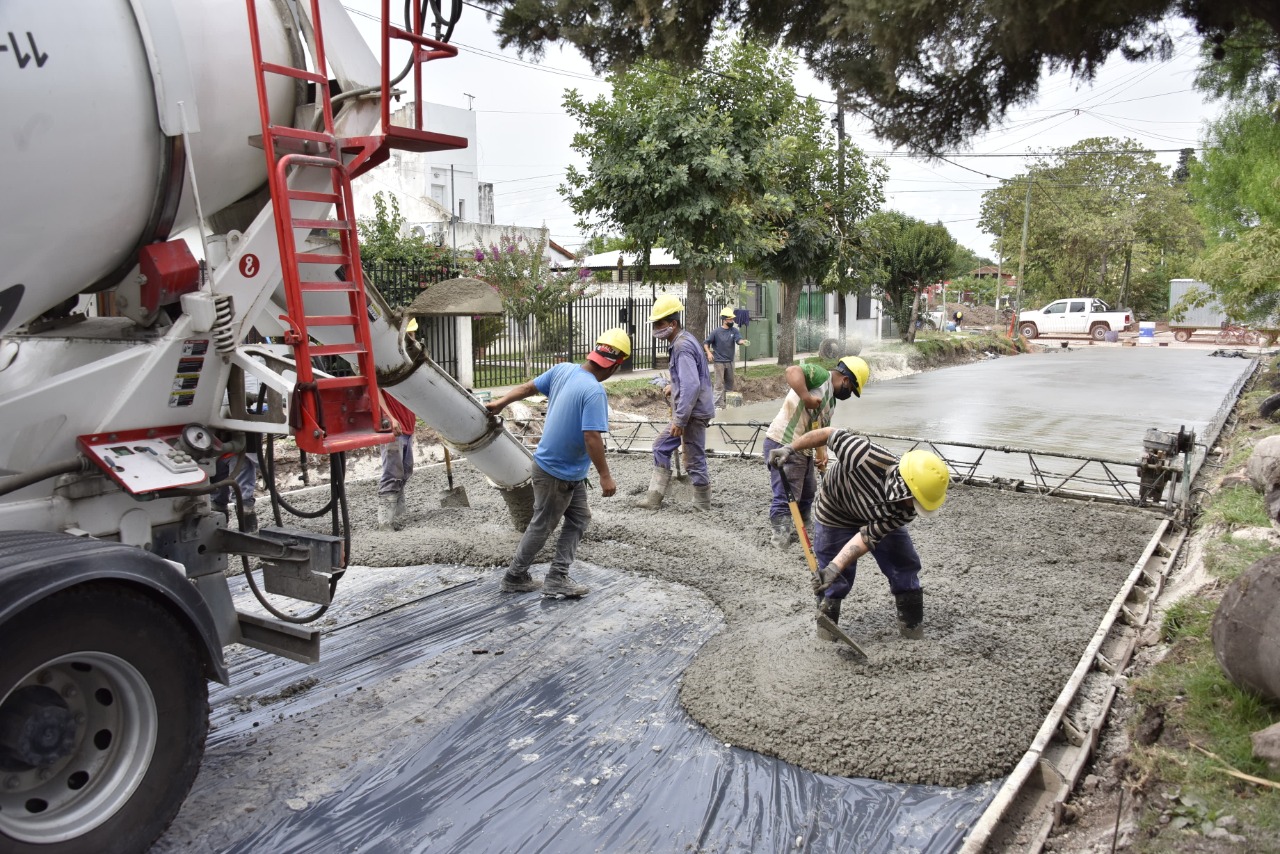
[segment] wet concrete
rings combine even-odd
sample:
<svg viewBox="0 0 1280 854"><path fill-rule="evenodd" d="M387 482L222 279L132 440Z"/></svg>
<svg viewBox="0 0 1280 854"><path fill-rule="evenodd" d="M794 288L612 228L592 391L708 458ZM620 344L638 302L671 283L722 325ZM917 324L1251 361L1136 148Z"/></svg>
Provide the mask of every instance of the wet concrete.
<svg viewBox="0 0 1280 854"><path fill-rule="evenodd" d="M314 692L355 699L289 725L290 701L264 682L258 720L268 727L215 740L196 788L159 851L208 850L206 827L219 826L218 849L253 851L252 838L282 850L347 850L359 839L364 792L387 797L379 767L449 770L448 749L430 766L382 750L387 739L412 751L415 724L463 735L482 789L502 788L510 747L505 739L492 740L485 722L499 691L533 692L551 675L536 654L545 649L552 670L606 672L643 694L679 685L679 699L707 739L783 760L816 775L873 778L895 784L982 785L1008 772L1025 749L1158 520L1148 512L957 486L940 513L910 527L924 563L926 638L913 642L898 637L886 581L866 559L841 621L870 653L866 664L815 638L807 568L798 546L782 553L768 547L767 475L760 461L712 459L713 511L692 514L688 486L678 486L660 512L635 511L629 504L647 485L650 460L635 455L610 457L620 494L591 500L593 516L574 571L596 587L578 614L571 603L529 611L532 626L493 637L520 656L494 671L491 657L463 647L423 652L393 668L360 664L364 680L357 688L319 683ZM931 422L972 437L1026 423L1033 433L1004 433L1001 441L1032 442L1036 435L1069 436L1094 453L1108 430L1091 426L1120 419L1145 398L1153 408L1126 418L1139 446L1146 427L1210 417L1247 362L1163 353L1103 355L1086 351L1014 358L944 370L870 388L866 399L838 410L858 421L883 412L885 432L908 434ZM484 601L500 611L541 601L497 593L498 578L518 542L498 495L465 463L454 474L471 498L472 508L439 508L440 468L420 472L409 485L409 526L398 534L374 531L374 483L352 484L353 561L372 566L455 565L451 583L473 582L479 597L469 611L433 616L407 611L397 651L434 630L432 619L483 624ZM585 830L608 823L628 801L625 767L608 801L565 795L567 785L607 763L608 753L586 749L521 798L516 818L573 815ZM677 645L697 654L682 674L667 658L653 675L612 669L607 617L612 610L668 617L683 634ZM721 836L649 836L664 819L660 802L637 798L629 814L639 837L624 828L606 837L620 847L742 849L742 824ZM444 850L465 850L469 837L445 834L467 788L427 787L416 805L413 851L440 833ZM342 585L328 620L344 623L390 613L438 582L409 572L401 587L345 613ZM808 835L825 810L789 812L772 840L811 838L806 850L846 850L854 832ZM295 848L272 829L317 826L340 803L351 824L330 827L314 846ZM705 786L690 795L692 808L713 816L726 795L721 786ZM630 709L594 703L594 726L625 729ZM1087 379L1106 372L1131 378L1120 390L1105 394ZM245 701L234 690L220 694L215 715L229 718ZM703 772L723 782L733 767L711 753ZM1178 370L1181 383L1141 396L1157 375ZM723 615L724 628L704 643L709 630L703 600ZM500 804L469 827L477 834L499 825ZM1098 400L1097 417L1062 404L1064 397ZM644 773L661 775L672 754L653 751ZM335 634L324 654L341 656L350 648ZM426 778L396 778L407 787L424 786ZM447 691L428 690L443 675ZM566 649L555 638L579 638ZM891 836L880 848L898 850Z"/></svg>
<svg viewBox="0 0 1280 854"><path fill-rule="evenodd" d="M1039 352L950 367L877 383L873 367L871 384L863 397L839 404L833 424L867 432L998 445L1010 444L1025 448L1116 458L1136 458L1142 451L1142 439L1149 427L1175 432L1183 425L1199 433L1214 418L1228 389L1254 366L1250 359L1213 357L1208 350L1142 347L1093 347L1074 341L1070 349ZM770 423L778 407L770 402L725 410L717 416L725 421Z"/></svg>

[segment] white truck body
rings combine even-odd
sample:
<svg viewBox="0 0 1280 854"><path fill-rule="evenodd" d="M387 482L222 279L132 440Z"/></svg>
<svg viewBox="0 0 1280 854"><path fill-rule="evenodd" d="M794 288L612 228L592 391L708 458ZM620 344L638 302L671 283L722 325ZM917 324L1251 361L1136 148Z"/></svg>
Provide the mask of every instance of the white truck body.
<svg viewBox="0 0 1280 854"><path fill-rule="evenodd" d="M1123 331L1134 321L1130 310L1111 310L1107 304L1099 299L1087 297L1077 297L1057 300L1039 309L1026 310L1019 313L1018 329L1020 334L1030 339L1043 335L1088 335L1096 340L1104 340L1106 333Z"/></svg>

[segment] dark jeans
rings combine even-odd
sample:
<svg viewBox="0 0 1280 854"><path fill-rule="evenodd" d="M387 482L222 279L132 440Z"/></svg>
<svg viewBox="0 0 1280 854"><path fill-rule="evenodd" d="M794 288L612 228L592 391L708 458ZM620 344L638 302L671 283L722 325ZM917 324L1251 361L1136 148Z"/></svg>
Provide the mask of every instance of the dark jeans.
<svg viewBox="0 0 1280 854"><path fill-rule="evenodd" d="M535 557L562 519L564 523L549 570L561 570L567 573L576 553L576 549L591 519L586 490L585 481L566 481L556 478L543 470L534 461L532 480L534 495L533 515L521 539L508 570L508 575L526 575Z"/></svg>
<svg viewBox="0 0 1280 854"><path fill-rule="evenodd" d="M919 574L921 563L908 532L904 526L886 535L870 553L889 582L891 592L895 594L920 589ZM828 565L839 552L858 532L859 528L841 528L826 526L815 519L814 525L813 546L820 567ZM829 587L825 594L827 598L842 599L850 592L856 575L856 560L842 572L839 579Z"/></svg>
<svg viewBox="0 0 1280 854"><path fill-rule="evenodd" d="M813 458L802 454L791 454L784 467L786 480L790 483L791 489L802 515L807 516L816 496L817 489L816 470ZM783 480L784 473L769 465L769 473L772 491L769 513L771 519L782 517L790 519L790 512ZM763 451L766 461L771 450L782 447L780 444L766 437L763 444Z"/></svg>
<svg viewBox="0 0 1280 854"><path fill-rule="evenodd" d="M414 466L413 436L408 434L396 436L393 442L382 445L381 452L382 471L378 491L379 495L402 492L408 480L413 474Z"/></svg>

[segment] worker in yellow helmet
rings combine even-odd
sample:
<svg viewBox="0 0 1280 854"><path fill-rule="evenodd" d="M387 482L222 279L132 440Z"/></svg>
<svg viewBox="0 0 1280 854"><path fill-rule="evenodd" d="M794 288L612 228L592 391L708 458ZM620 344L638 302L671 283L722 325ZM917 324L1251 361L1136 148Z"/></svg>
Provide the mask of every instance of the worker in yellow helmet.
<svg viewBox="0 0 1280 854"><path fill-rule="evenodd" d="M726 306L721 310L719 318L720 326L709 334L704 341L704 350L709 361L717 390L715 401L715 406L723 408L727 402L727 393L734 390L734 363L737 347L744 346L748 343L736 327L735 312L732 307Z"/></svg>
<svg viewBox="0 0 1280 854"><path fill-rule="evenodd" d="M945 501L950 472L941 457L922 449L910 450L899 459L886 449L844 429L827 427L806 433L790 445L771 451L770 464L781 466L789 455L820 447L828 447L836 459L825 476L817 497L813 538L814 553L822 567L812 580L819 611L838 624L842 602L854 583L857 559L870 553L889 582L895 601L901 635L915 639L923 635L923 593L919 579L921 562L905 526L919 514L933 514ZM836 639L819 627L819 637L828 640Z"/></svg>
<svg viewBox="0 0 1280 854"><path fill-rule="evenodd" d="M869 380L870 370L866 361L855 355L841 358L831 371L811 362L787 367L785 377L790 388L777 414L766 431L762 450L766 458L775 449L792 443L810 430L829 426L838 401L861 396ZM826 469L825 451L811 452L789 456L784 467L769 467L772 492L769 508L772 546L785 549L798 540L789 508L787 486L796 500L804 523L808 528L811 523L811 508L817 492L817 471Z"/></svg>
<svg viewBox="0 0 1280 854"><path fill-rule="evenodd" d="M578 545L591 519L585 484L591 465L597 470L603 497L613 497L617 488L606 458L603 436L608 430L608 402L601 383L613 375L631 353L631 340L623 329L610 329L600 336L584 364L559 363L533 380L520 385L485 406L494 416L509 404L540 392L549 399L543 433L533 457L534 512L499 587L502 592L529 592L540 589L547 596L578 598L590 591L567 575ZM533 579L529 566L562 519L563 525L551 563L543 580Z"/></svg>
<svg viewBox="0 0 1280 854"><path fill-rule="evenodd" d="M655 510L661 507L670 481L672 456L678 448L684 447L686 468L694 488L693 509L701 511L711 510L711 489L705 451L707 428L714 414L714 396L708 364L700 341L681 325L682 304L675 296L664 294L656 300L650 318L653 336L670 344L670 382L666 392L671 396L672 422L654 439L653 446L654 468L646 495L636 503L635 507Z"/></svg>

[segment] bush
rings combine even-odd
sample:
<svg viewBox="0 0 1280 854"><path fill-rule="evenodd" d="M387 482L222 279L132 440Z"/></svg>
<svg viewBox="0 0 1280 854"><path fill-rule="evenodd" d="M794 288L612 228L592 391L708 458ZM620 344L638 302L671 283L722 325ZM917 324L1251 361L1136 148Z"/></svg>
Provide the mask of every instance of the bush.
<svg viewBox="0 0 1280 854"><path fill-rule="evenodd" d="M472 319L472 332L473 348L487 348L506 334L506 320L504 316L485 316Z"/></svg>

